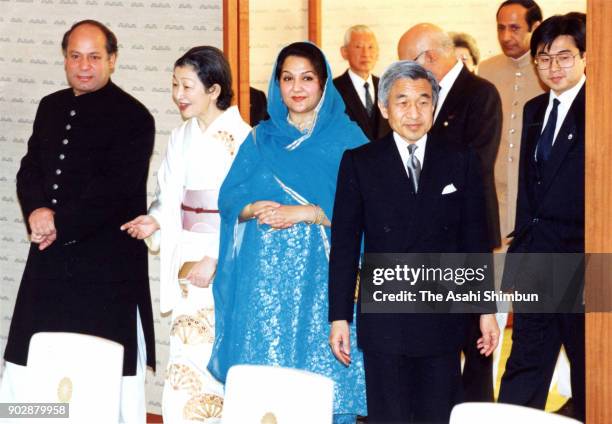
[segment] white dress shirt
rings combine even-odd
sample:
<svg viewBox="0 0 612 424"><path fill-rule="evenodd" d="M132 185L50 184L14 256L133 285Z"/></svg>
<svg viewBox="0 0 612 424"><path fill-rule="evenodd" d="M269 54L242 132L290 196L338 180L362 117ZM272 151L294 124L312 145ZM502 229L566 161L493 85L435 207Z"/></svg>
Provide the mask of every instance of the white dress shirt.
<svg viewBox="0 0 612 424"><path fill-rule="evenodd" d="M408 148L409 143L405 140L397 133L393 130L393 137L397 148L401 157L404 167L405 171L409 178L410 178L407 166L408 161L410 154ZM427 139L427 134L422 137L415 143L417 147L414 152L414 154L417 158L421 166L421 170L423 169L424 161L424 157Z"/></svg>
<svg viewBox="0 0 612 424"><path fill-rule="evenodd" d="M375 95L372 74L369 74L368 78L369 79L365 80L358 75L349 68L348 73L355 89L361 101L363 106L365 107L365 91L364 84L367 82L369 85L368 90L370 94L374 107L378 107L375 103Z"/></svg>
<svg viewBox="0 0 612 424"><path fill-rule="evenodd" d="M552 108L554 99L558 99L560 103L557 110L557 118L555 130L552 144L554 145L557 136L561 126L573 102L586 81L586 77L584 74L577 84L571 88L557 96L551 89L549 93L549 102L546 110L542 128L542 132L545 127Z"/></svg>
<svg viewBox="0 0 612 424"><path fill-rule="evenodd" d="M439 113L448 94L464 66L461 61L457 61L455 65L450 70L439 82L440 90L436 107L434 115L434 123Z"/></svg>

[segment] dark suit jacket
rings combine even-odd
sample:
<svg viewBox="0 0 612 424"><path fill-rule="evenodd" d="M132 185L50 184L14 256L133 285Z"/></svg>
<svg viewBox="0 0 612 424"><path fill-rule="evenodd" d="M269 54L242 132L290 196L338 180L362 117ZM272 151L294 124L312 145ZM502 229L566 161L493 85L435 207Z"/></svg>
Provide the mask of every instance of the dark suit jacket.
<svg viewBox="0 0 612 424"><path fill-rule="evenodd" d="M516 222L504 269L503 289L527 292L538 291L544 295L536 305L514 304L514 312L584 312L583 299L584 277L584 233L585 113L585 84L574 100L561 126L553 145L548 161L539 165L535 159L535 152L542 130L550 94L546 93L532 99L524 105L519 171ZM538 399L542 399L541 408L546 398L547 388L538 392L542 377L526 370L533 366L553 370L561 342L570 354L572 370L572 387L576 416L584 421L584 374L585 370L584 345L584 316L580 314L515 314L515 337L521 337L513 349L509 363L520 364L503 378L500 401L538 407ZM534 345L541 357L533 360ZM538 337L545 331L552 337ZM537 253L553 253L556 255L542 255ZM545 364L541 358L549 358ZM538 336L534 341L532 335Z"/></svg>
<svg viewBox="0 0 612 424"><path fill-rule="evenodd" d="M583 87L575 99L560 129L553 146L550 158L542 170L538 169L534 156L537 143L542 130L544 116L549 100L549 94L545 93L527 102L524 108L519 177L516 221L514 237L508 252L584 252L584 175L585 169L584 154L585 116L585 87Z"/></svg>
<svg viewBox="0 0 612 424"><path fill-rule="evenodd" d="M375 94L374 103L374 111L372 119L369 116L357 93L347 70L341 75L333 80L335 86L343 98L346 108L346 112L350 119L356 122L370 141L376 140L387 134L390 130L387 120L383 118L377 105L378 99L378 87L379 77L372 76Z"/></svg>
<svg viewBox="0 0 612 424"><path fill-rule="evenodd" d="M490 234L491 247L498 247L501 243L499 224L499 213L494 181L494 166L500 141L502 125L502 113L501 100L497 90L493 84L473 74L464 67L455 81L446 98L430 132L438 140L445 140L449 142L458 142L463 145L472 147L478 154L482 168L482 175L486 201L488 229Z"/></svg>
<svg viewBox="0 0 612 424"><path fill-rule="evenodd" d="M488 251L485 210L478 158L472 150L456 144L442 143L430 136L427 142L422 172L420 177L418 194L414 193L391 133L381 140L345 152L340 167L333 215L329 286L330 320L351 320L361 242L363 236L365 253L480 252ZM459 350L465 339L465 316L456 314L362 314L359 310L357 325L359 346L365 350L421 356ZM452 183L457 189L454 193L442 195L443 188Z"/></svg>
<svg viewBox="0 0 612 424"><path fill-rule="evenodd" d="M253 127L257 125L261 121L266 120L270 117L267 112L267 101L265 93L263 91L250 87L250 125Z"/></svg>
<svg viewBox="0 0 612 424"><path fill-rule="evenodd" d="M546 304L541 301L538 305L539 311L577 312L582 310L583 272L584 233L585 111L585 87L583 87L572 104L561 126L553 146L549 160L539 167L534 157L549 99L549 93L543 94L527 102L524 108L519 177L516 222L512 241L508 251L513 254L507 256L502 283L503 289L543 293ZM558 255L533 255L536 253L555 253Z"/></svg>

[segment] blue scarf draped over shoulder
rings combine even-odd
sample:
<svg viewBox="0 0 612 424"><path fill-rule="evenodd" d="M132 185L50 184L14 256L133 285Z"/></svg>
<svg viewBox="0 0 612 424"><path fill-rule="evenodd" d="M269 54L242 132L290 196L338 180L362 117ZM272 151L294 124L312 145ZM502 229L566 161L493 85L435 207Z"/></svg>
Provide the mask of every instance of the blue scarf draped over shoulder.
<svg viewBox="0 0 612 424"><path fill-rule="evenodd" d="M268 89L268 111L270 119L262 122L254 129L242 145L220 191L219 206L221 217L221 238L217 272L213 285L215 300L215 342L209 367L212 374L221 381L225 381L228 364L223 364L223 358L227 358L225 351L232 348L224 342L224 325L233 309L233 295L235 291L233 274L238 251L248 246L241 246L241 226L238 222L238 217L245 205L261 200L277 201L290 191L297 204L309 203L319 205L331 221L339 166L343 151L365 144L368 140L359 127L346 116L344 102L333 84L330 66L326 60L327 77L322 97L315 110L314 124L304 134L288 122L288 110L281 97L279 82L275 77L274 66ZM265 183L252 184L252 175L265 175ZM325 228L329 239L329 228Z"/></svg>

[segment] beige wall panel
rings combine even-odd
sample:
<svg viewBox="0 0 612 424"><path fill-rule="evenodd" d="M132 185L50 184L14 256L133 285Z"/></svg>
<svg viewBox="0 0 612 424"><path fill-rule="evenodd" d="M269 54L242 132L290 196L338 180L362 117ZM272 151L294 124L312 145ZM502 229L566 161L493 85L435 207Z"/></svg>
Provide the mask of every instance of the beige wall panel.
<svg viewBox="0 0 612 424"><path fill-rule="evenodd" d="M250 77L251 85L267 93L268 83L277 54L282 47L292 42L308 40L308 0L285 0L281 2L277 0L251 0L249 4L250 10Z"/></svg>

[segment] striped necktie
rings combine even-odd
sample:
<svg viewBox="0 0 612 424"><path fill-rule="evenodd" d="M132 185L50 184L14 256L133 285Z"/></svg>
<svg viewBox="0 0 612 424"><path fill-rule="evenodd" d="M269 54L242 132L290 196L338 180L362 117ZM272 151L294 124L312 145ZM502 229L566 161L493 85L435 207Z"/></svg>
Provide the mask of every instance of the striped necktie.
<svg viewBox="0 0 612 424"><path fill-rule="evenodd" d="M407 163L407 167L408 171L415 193L419 192L418 191L418 187L419 179L421 171L421 165L418 159L415 154L415 152L418 147L416 144L410 144L407 146L410 154Z"/></svg>

